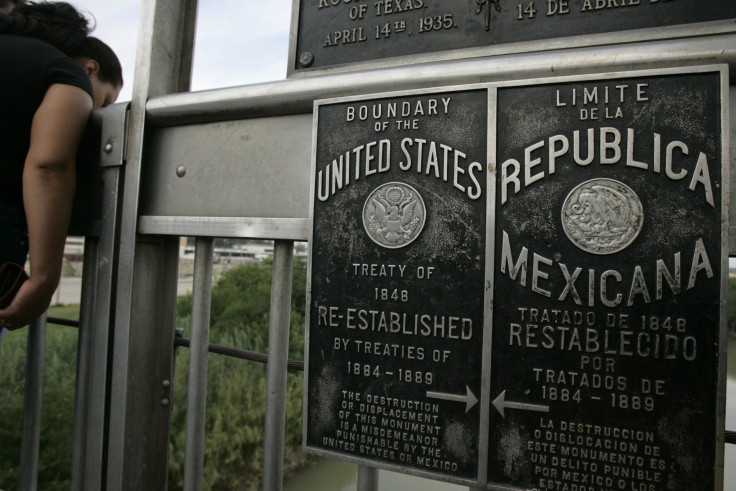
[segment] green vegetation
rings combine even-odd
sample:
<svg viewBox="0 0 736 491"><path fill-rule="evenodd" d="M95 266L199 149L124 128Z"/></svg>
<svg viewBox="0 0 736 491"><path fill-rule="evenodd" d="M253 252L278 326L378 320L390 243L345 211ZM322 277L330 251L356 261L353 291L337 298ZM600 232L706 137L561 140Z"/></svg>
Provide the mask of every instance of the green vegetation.
<svg viewBox="0 0 736 491"><path fill-rule="evenodd" d="M47 330L44 364L44 375L42 413L42 425L40 437L39 472L39 489L50 490L68 490L71 461L71 445L77 353L77 328L49 326ZM19 454L23 408L27 338L27 328L13 332L7 332L0 349L0 385L3 395L0 404L0 471L0 489L17 489ZM53 307L49 309L49 316L78 319L79 307L75 306Z"/></svg>
<svg viewBox="0 0 736 491"><path fill-rule="evenodd" d="M208 378L204 481L204 489L258 489L263 455L263 429L265 416L266 368L263 364L212 354L208 357ZM39 468L39 490L69 490L77 340L77 329L50 325L47 329ZM212 291L210 342L265 353L268 347L269 312L272 262L267 260L261 263L239 266L224 272ZM27 329L7 333L0 349L0 384L3 394L0 410L0 489L17 489L26 353ZM170 489L182 489L185 437L188 350L180 347L177 353L170 444ZM286 470L303 460L301 445L302 373L289 373L286 412ZM303 263L294 261L289 357L297 359L303 358L306 273ZM185 329L184 337L189 337L191 295L179 298L177 326ZM51 307L49 316L78 319L79 305Z"/></svg>
<svg viewBox="0 0 736 491"><path fill-rule="evenodd" d="M204 489L256 489L260 489L259 480L264 448L263 431L265 416L266 384L266 365L217 355L210 355L208 359L207 408L205 438ZM272 261L268 259L262 263L241 266L226 271L213 289L211 303L210 342L263 353L268 349L269 314ZM183 485L186 409L186 394L188 350L179 350L176 359L175 391L172 418L169 487L173 489L181 489ZM286 412L286 469L300 461L302 393L302 373L290 373L288 377ZM304 344L304 319L306 276L305 267L298 261L294 262L289 352L290 358L302 359ZM179 298L177 310L181 315L177 320L177 326L185 329L185 337L189 337L191 295Z"/></svg>

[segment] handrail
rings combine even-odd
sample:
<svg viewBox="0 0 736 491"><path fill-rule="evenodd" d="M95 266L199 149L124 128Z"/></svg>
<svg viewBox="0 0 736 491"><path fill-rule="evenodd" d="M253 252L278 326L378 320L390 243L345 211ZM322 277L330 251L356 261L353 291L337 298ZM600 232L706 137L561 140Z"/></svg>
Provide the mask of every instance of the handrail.
<svg viewBox="0 0 736 491"><path fill-rule="evenodd" d="M268 355L262 353L211 343L207 346L209 352L232 357L265 364L268 362ZM300 360L289 359L287 363L287 368L291 370L304 371L304 362ZM182 337L178 331L182 331L179 327L177 330L177 336L174 341L174 346L190 347L190 340Z"/></svg>
<svg viewBox="0 0 736 491"><path fill-rule="evenodd" d="M310 113L314 99L380 92L504 80L536 78L580 73L580 67L594 67L598 72L624 70L645 66L649 68L692 64L727 63L733 67L736 63L736 34L718 34L693 39L659 40L618 45L602 46L592 49L585 47L561 50L433 62L414 65L376 69L371 71L318 75L302 78L193 92L187 92L151 97L146 104L147 123L152 127L161 127L293 114Z"/></svg>
<svg viewBox="0 0 736 491"><path fill-rule="evenodd" d="M736 431L725 430L725 443L730 444L736 444Z"/></svg>
<svg viewBox="0 0 736 491"><path fill-rule="evenodd" d="M51 324L70 327L74 327L79 328L80 326L80 321L78 320L61 318L57 317L47 317L47 324Z"/></svg>
<svg viewBox="0 0 736 491"><path fill-rule="evenodd" d="M268 362L268 355L263 353L256 352L212 343L209 343L208 348L209 352L232 357L265 364ZM77 320L54 317L48 317L47 323L51 324L78 328L81 323ZM174 347L184 347L189 348L191 341L183 336L183 328L176 328L176 335L174 342ZM304 371L304 360L288 359L287 368L291 370ZM734 443L736 443L736 432L734 432Z"/></svg>

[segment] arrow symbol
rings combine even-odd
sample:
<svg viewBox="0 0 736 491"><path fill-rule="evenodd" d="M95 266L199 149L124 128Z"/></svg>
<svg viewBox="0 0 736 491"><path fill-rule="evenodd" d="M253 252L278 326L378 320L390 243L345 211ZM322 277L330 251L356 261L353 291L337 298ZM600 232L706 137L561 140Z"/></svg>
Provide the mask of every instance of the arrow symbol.
<svg viewBox="0 0 736 491"><path fill-rule="evenodd" d="M505 417L504 412L504 408L528 410L531 411L545 412L549 412L549 406L537 405L517 402L505 401L505 395L506 391L504 389L499 396L493 401L493 404L500 413L502 417Z"/></svg>
<svg viewBox="0 0 736 491"><path fill-rule="evenodd" d="M426 391L426 397L431 398L451 401L458 402L464 402L466 405L466 413L479 401L472 392L468 386L466 386L466 395L462 395L442 393L438 392Z"/></svg>

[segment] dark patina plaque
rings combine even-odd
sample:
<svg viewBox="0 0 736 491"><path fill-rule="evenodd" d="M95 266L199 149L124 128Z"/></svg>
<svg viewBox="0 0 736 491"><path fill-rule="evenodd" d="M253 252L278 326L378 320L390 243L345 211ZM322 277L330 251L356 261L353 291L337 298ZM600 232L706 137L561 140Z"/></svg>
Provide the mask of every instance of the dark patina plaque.
<svg viewBox="0 0 736 491"><path fill-rule="evenodd" d="M407 55L413 55L457 49L489 46L525 41L539 41L556 38L696 23L736 18L736 2L720 0L508 0L302 0L296 3L298 13L292 70L297 71Z"/></svg>
<svg viewBox="0 0 736 491"><path fill-rule="evenodd" d="M495 204L494 305L492 347L488 469L488 482L526 489L586 489L656 490L721 489L723 441L722 386L722 296L726 265L723 221L727 186L723 127L725 74L720 71L695 70L687 72L629 74L620 78L590 79L498 88Z"/></svg>
<svg viewBox="0 0 736 491"><path fill-rule="evenodd" d="M469 483L478 482L479 456L480 404L484 318L488 129L487 89L412 93L377 98L330 101L316 104L309 266L304 445L308 451L438 479Z"/></svg>

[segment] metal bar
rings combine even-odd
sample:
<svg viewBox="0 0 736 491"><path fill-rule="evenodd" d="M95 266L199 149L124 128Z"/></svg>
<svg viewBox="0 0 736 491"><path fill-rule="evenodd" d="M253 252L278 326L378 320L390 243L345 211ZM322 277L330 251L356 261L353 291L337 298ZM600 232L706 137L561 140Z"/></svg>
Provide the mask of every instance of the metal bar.
<svg viewBox="0 0 736 491"><path fill-rule="evenodd" d="M117 104L95 111L94 116L101 119L101 138L100 161L102 188L100 237L86 237L82 290L82 311L78 322L50 317L46 322L80 328L79 339L72 454L72 466L70 490L101 489L105 473L104 451L107 434L106 416L108 409L108 374L110 350L112 300L114 293L114 279L118 241L117 235L121 205L121 183L124 159L124 144L129 104Z"/></svg>
<svg viewBox="0 0 736 491"><path fill-rule="evenodd" d="M212 281L212 262L214 247L214 238L197 238L195 249L194 280L193 284L191 333L192 339L189 358L186 433L186 443L184 473L184 491L201 490L203 481L204 444L207 380L207 359L209 339L210 310Z"/></svg>
<svg viewBox="0 0 736 491"><path fill-rule="evenodd" d="M54 317L47 317L47 324L50 324L63 326L79 328L80 326L80 320L69 319Z"/></svg>
<svg viewBox="0 0 736 491"><path fill-rule="evenodd" d="M95 334L93 321L96 302L96 280L98 273L98 263L97 259L100 242L98 238L89 238L85 238L83 265L82 292L80 300L80 318L86 320L83 328L78 320L75 327L79 327L78 336L78 351L76 376L75 399L72 445L72 465L71 472L72 480L70 489L80 490L85 488L84 481L85 468L89 460L96 460L87 451L87 439L86 424L90 420L91 402L90 382L95 372L93 367ZM72 322L66 319L47 318L47 323L52 323L69 326ZM101 468L101 454L95 468Z"/></svg>
<svg viewBox="0 0 736 491"><path fill-rule="evenodd" d="M726 430L725 433L725 443L730 444L736 444L736 431L732 431Z"/></svg>
<svg viewBox="0 0 736 491"><path fill-rule="evenodd" d="M283 467L287 370L290 314L291 310L291 291L294 241L279 240L274 243L274 257L271 294L267 380L266 413L265 419L263 485L264 491L281 491L283 484Z"/></svg>
<svg viewBox="0 0 736 491"><path fill-rule="evenodd" d="M268 363L269 355L242 349L215 344L208 344L208 352L240 359L262 363ZM291 370L295 370L304 371L304 362L300 360L289 359L287 363L287 368ZM178 347L190 347L190 339L176 337L173 344Z"/></svg>
<svg viewBox="0 0 736 491"><path fill-rule="evenodd" d="M308 219L292 218L226 217L185 217L181 216L173 217L149 216L144 215L139 217L139 233L144 234L170 235L183 236L207 236L220 238L224 237L263 238L274 240L306 240L308 223Z"/></svg>
<svg viewBox="0 0 736 491"><path fill-rule="evenodd" d="M379 472L377 468L366 466L368 465L358 465L358 474L357 491L378 491Z"/></svg>
<svg viewBox="0 0 736 491"><path fill-rule="evenodd" d="M141 485L159 486L150 482L150 475L141 472L135 461L146 462L146 472L157 472L156 480L166 483L166 468L151 462L151 456L162 460L167 458L167 439L158 437L152 446L148 427L137 425L136 416L128 404L139 403L136 408L152 407L153 399L142 400L144 395L140 389L129 396L129 382L133 379L131 358L139 355L133 349L137 341L142 349L163 348L163 343L150 343L149 337L158 342L168 335L149 328L158 316L167 316L171 309L165 298L165 311L149 316L133 329L135 298L141 289L140 296L155 297L156 289L168 292L168 284L163 288L152 281L134 277L139 272L145 272L143 264L148 257L152 262L161 263L161 254L168 252L169 242L142 245L137 232L138 204L140 200L141 173L143 165L143 145L146 122L145 104L149 98L188 89L191 78L191 66L196 20L197 0L143 0L141 7L132 98L125 152L126 164L119 234L119 257L116 280L113 351L111 365L106 488L114 491ZM150 355L151 361L161 360L162 366L169 356L159 352ZM163 339L168 342L171 353L171 339ZM158 397L153 393L148 393L149 398ZM167 419L162 411L158 416ZM136 332L143 334L136 340Z"/></svg>
<svg viewBox="0 0 736 491"><path fill-rule="evenodd" d="M349 73L341 73L198 92L152 97L147 103L148 124L155 126L168 126L311 112L314 99L417 88L586 73L713 63L729 63L733 69L736 64L736 34L724 34L697 38L660 40L655 41L498 56L486 56L482 54L462 60L441 61Z"/></svg>
<svg viewBox="0 0 736 491"><path fill-rule="evenodd" d="M106 484L108 489L115 490L123 489L126 430L127 420L126 416L131 318L136 226L140 165L145 117L145 110L139 106L148 98L151 73L153 64L153 26L156 19L156 1L142 1L136 59L138 68L134 75L128 142L126 148L128 159L123 190L123 212L120 223L120 263L117 267L117 291L115 300L116 308L114 318L114 346L111 358L112 369L110 396L110 420L108 428L109 435Z"/></svg>
<svg viewBox="0 0 736 491"><path fill-rule="evenodd" d="M20 459L19 484L18 489L31 491L37 489L40 433L43 377L46 324L46 313L28 327L28 334L26 375Z"/></svg>

